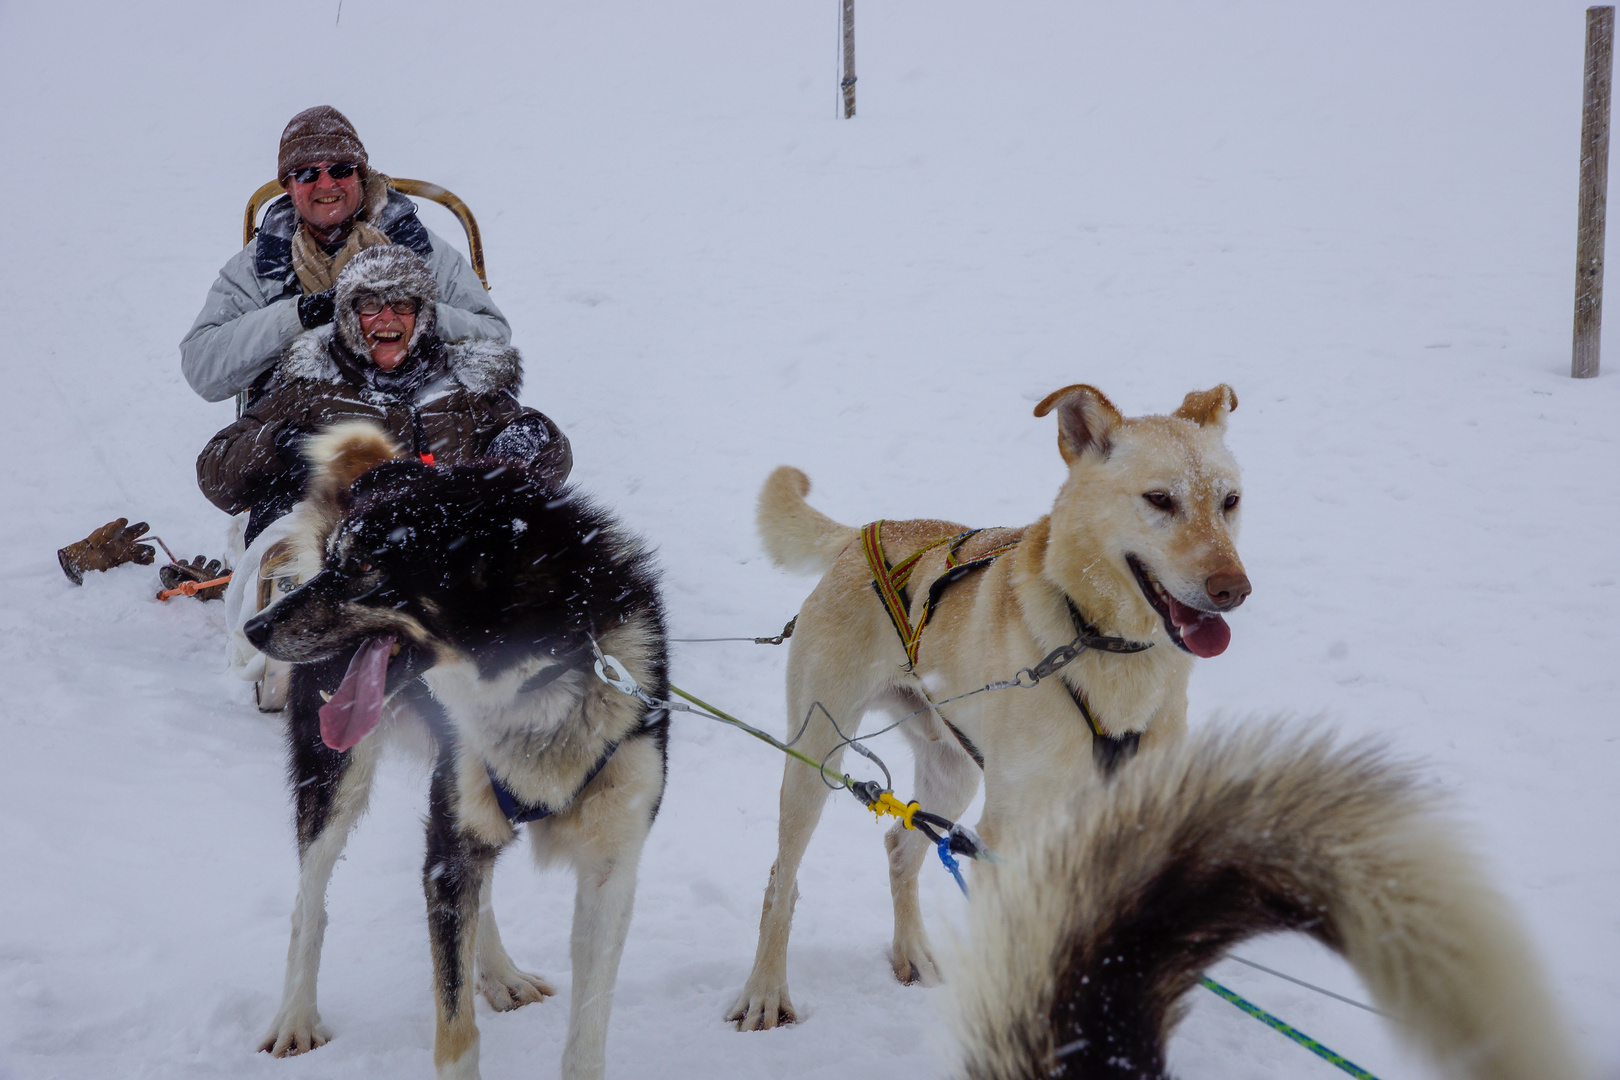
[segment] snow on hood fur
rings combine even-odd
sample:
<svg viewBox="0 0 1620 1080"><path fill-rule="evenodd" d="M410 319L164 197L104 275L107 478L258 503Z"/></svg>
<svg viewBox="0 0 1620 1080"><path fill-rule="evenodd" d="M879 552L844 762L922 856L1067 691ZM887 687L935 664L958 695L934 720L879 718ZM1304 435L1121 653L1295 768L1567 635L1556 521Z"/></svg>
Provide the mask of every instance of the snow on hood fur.
<svg viewBox="0 0 1620 1080"><path fill-rule="evenodd" d="M486 395L503 391L515 393L522 387L521 357L515 348L492 341L476 340L444 344L447 373L474 395ZM285 377L318 382L337 382L343 375L332 353L336 329L333 323L299 334L288 348L280 362L280 370Z"/></svg>
<svg viewBox="0 0 1620 1080"><path fill-rule="evenodd" d="M351 351L360 356L369 354L354 303L359 298L375 295L388 302L415 298L419 304L414 330L407 349L413 353L422 339L433 332L436 320L435 306L439 293L433 274L422 258L408 248L397 244L386 244L364 249L352 257L339 275L335 287L335 320L338 334Z"/></svg>

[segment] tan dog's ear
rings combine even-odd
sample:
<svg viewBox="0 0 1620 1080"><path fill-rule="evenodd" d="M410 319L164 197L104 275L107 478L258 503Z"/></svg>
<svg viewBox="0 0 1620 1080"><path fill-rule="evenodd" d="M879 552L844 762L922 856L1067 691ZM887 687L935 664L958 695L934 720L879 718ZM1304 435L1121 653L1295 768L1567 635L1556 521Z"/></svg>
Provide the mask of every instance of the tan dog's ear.
<svg viewBox="0 0 1620 1080"><path fill-rule="evenodd" d="M1237 398L1234 390L1228 385L1223 383L1207 391L1195 391L1187 394L1181 407L1174 413L1175 417L1192 421L1202 426L1213 426L1224 429L1227 415L1237 408Z"/></svg>
<svg viewBox="0 0 1620 1080"><path fill-rule="evenodd" d="M1088 385L1075 384L1051 393L1035 407L1034 416L1043 417L1055 409L1058 415L1060 452L1066 464L1072 464L1089 448L1094 449L1105 459L1112 450L1111 436L1123 421L1122 415L1102 392Z"/></svg>

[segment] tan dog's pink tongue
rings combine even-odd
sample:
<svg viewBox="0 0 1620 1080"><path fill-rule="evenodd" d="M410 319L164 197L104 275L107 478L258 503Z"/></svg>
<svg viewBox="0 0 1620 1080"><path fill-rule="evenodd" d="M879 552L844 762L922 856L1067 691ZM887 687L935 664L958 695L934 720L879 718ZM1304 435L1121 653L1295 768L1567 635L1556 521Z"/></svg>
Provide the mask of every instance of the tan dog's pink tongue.
<svg viewBox="0 0 1620 1080"><path fill-rule="evenodd" d="M1221 654L1228 647L1231 637L1230 628L1220 615L1202 612L1181 603L1166 593L1171 619L1188 650L1198 657L1207 658Z"/></svg>
<svg viewBox="0 0 1620 1080"><path fill-rule="evenodd" d="M373 730L379 722L385 695L388 663L396 638L393 634L366 640L353 658L338 689L319 712L322 741L333 750L345 751L354 746Z"/></svg>

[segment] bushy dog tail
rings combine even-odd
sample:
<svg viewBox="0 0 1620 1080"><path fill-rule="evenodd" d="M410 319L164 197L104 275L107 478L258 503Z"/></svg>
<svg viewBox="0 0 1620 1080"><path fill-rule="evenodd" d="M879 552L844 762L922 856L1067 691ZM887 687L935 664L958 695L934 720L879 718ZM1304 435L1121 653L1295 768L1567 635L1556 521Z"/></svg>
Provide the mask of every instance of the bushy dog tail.
<svg viewBox="0 0 1620 1080"><path fill-rule="evenodd" d="M840 524L811 507L803 498L812 488L809 479L803 472L790 466L780 466L768 477L759 497L757 513L757 525L767 553L775 564L786 569L822 573L829 568L842 550L859 535L857 529Z"/></svg>
<svg viewBox="0 0 1620 1080"><path fill-rule="evenodd" d="M1337 749L1325 735L1284 736L1274 723L1196 737L1178 748L1137 758L1109 785L1088 792L978 882L971 919L971 944L954 974L956 1020L963 1039L961 1075L979 1080L1045 1077L1163 1076L1166 1041L1180 1015L1177 1003L1230 947L1258 933L1291 930L1311 934L1347 958L1383 1009L1402 1021L1398 1033L1438 1061L1448 1074L1493 1080L1563 1080L1580 1074L1553 1014L1533 956L1505 900L1491 888L1409 765L1392 764L1378 747L1364 743Z"/></svg>
<svg viewBox="0 0 1620 1080"><path fill-rule="evenodd" d="M342 512L345 495L353 481L375 466L402 456L402 448L379 426L369 421L356 420L337 423L310 436L303 447L304 456L311 466L312 474L304 494L306 500L328 509L334 514Z"/></svg>

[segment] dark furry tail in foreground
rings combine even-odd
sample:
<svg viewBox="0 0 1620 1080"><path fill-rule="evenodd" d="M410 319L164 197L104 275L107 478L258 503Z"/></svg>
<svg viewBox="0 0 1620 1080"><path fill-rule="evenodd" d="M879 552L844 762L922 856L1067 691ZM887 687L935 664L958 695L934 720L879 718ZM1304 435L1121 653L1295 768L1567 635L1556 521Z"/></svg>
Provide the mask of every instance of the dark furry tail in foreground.
<svg viewBox="0 0 1620 1080"><path fill-rule="evenodd" d="M1580 1074L1553 1014L1534 958L1503 898L1491 888L1408 765L1392 764L1375 745L1335 748L1325 736L1285 736L1276 724L1200 735L1171 750L1138 758L1110 785L1090 791L977 883L972 916L972 946L953 973L962 1076L982 1080L1025 1078L1153 1078L1165 1076L1165 1044L1180 1015L1179 1001L1231 947L1256 934L1289 930L1310 934L1347 958L1403 1035L1454 1075L1490 1080L1564 1080Z"/></svg>

